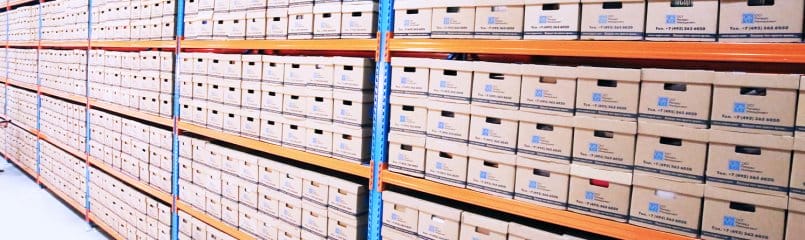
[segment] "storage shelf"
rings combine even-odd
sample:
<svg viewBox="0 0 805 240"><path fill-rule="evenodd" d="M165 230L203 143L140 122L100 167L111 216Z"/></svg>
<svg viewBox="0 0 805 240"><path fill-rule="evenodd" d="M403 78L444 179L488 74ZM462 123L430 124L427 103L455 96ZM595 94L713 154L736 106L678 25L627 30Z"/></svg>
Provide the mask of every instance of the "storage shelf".
<svg viewBox="0 0 805 240"><path fill-rule="evenodd" d="M5 79L3 81L13 86L25 89L32 91L37 91L37 87L36 84L33 84L16 81Z"/></svg>
<svg viewBox="0 0 805 240"><path fill-rule="evenodd" d="M163 192L136 179L121 172L117 169L105 163L94 157L90 156L89 159L90 164L110 175L111 175L123 182L127 183L133 186L137 189L166 203L169 205L172 205L172 197L169 193Z"/></svg>
<svg viewBox="0 0 805 240"><path fill-rule="evenodd" d="M24 165L23 163L15 159L10 157L4 152L2 154L4 158L11 161L12 162L20 169L25 173L36 180L37 178L38 180L38 174L33 170Z"/></svg>
<svg viewBox="0 0 805 240"><path fill-rule="evenodd" d="M178 209L184 211L195 218L237 239L244 240L252 240L256 238L238 230L237 228L225 223L220 220L216 219L209 215L196 209L192 206L177 199L176 204Z"/></svg>
<svg viewBox="0 0 805 240"><path fill-rule="evenodd" d="M460 53L524 55L581 57L674 60L705 61L751 62L784 63L805 63L805 44L793 43L733 43L711 42L660 42L638 41L561 41L539 40L511 40L441 39L391 39L389 45L390 51L414 52L437 52Z"/></svg>
<svg viewBox="0 0 805 240"><path fill-rule="evenodd" d="M26 4L32 2L38 2L35 0L15 0L13 1L9 0L7 6L14 7L18 6L19 5Z"/></svg>
<svg viewBox="0 0 805 240"><path fill-rule="evenodd" d="M78 95L64 92L49 88L45 87L40 87L40 92L41 92L48 95L67 100L80 103L86 103L87 99L85 96Z"/></svg>
<svg viewBox="0 0 805 240"><path fill-rule="evenodd" d="M647 239L658 240L662 239L675 240L692 240L692 238L636 226L572 212L543 207L511 199L507 199L463 188L454 187L424 179L417 178L383 170L380 177L382 182L439 196L515 215L589 232L622 239Z"/></svg>
<svg viewBox="0 0 805 240"><path fill-rule="evenodd" d="M55 195L60 199L65 202L72 208L80 213L83 218L86 213L86 208L81 204L76 203L75 201L70 198L60 190L54 187L54 185L50 183L45 179L42 179L40 182L44 187L48 189Z"/></svg>
<svg viewBox="0 0 805 240"><path fill-rule="evenodd" d="M91 43L92 47L122 48L176 48L176 40L132 40L128 41L124 40L120 41L116 41L98 40ZM84 46L88 45L84 41Z"/></svg>
<svg viewBox="0 0 805 240"><path fill-rule="evenodd" d="M90 106L96 107L120 114L122 115L131 117L157 124L168 127L173 127L173 121L172 119L132 109L128 107L101 101L96 99L90 99Z"/></svg>
<svg viewBox="0 0 805 240"><path fill-rule="evenodd" d="M292 149L272 144L211 129L184 122L179 122L179 129L194 133L214 139L275 155L303 162L349 174L366 178L371 178L371 171L370 167L354 163Z"/></svg>
<svg viewBox="0 0 805 240"><path fill-rule="evenodd" d="M182 48L193 49L244 49L279 50L312 50L357 51L375 51L377 47L377 39L330 39L326 40L186 40L182 41Z"/></svg>
<svg viewBox="0 0 805 240"><path fill-rule="evenodd" d="M7 44L8 46L13 47L35 47L39 45L38 41L8 41Z"/></svg>
<svg viewBox="0 0 805 240"><path fill-rule="evenodd" d="M111 237L117 240L121 240L125 239L123 236L118 233L110 226L99 219L96 215L91 212L90 211L89 217L90 221L94 223L95 223L95 225L99 227Z"/></svg>

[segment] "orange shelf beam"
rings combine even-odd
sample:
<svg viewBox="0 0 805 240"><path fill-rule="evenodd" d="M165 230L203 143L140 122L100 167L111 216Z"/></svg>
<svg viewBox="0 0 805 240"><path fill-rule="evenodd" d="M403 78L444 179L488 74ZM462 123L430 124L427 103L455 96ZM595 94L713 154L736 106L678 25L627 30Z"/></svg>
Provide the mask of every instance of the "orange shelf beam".
<svg viewBox="0 0 805 240"><path fill-rule="evenodd" d="M11 7L16 7L14 6L25 4L31 2L37 2L34 0L16 0L14 1L8 1L8 3L7 5Z"/></svg>
<svg viewBox="0 0 805 240"><path fill-rule="evenodd" d="M54 187L54 185L50 184L47 180L43 178L40 182L55 195L66 203L75 210L82 214L80 215L83 217L85 210L84 206L77 203L75 201L68 197L59 189Z"/></svg>
<svg viewBox="0 0 805 240"><path fill-rule="evenodd" d="M133 186L137 189L149 195L157 198L170 205L172 201L172 196L168 193L162 191L148 185L123 173L111 166L101 161L96 158L90 156L89 159L90 164L110 175L111 175L120 180Z"/></svg>
<svg viewBox="0 0 805 240"><path fill-rule="evenodd" d="M111 227L99 219L97 216L90 212L89 217L89 219L99 227L111 237L117 240L121 240L125 239L123 236L118 233Z"/></svg>
<svg viewBox="0 0 805 240"><path fill-rule="evenodd" d="M179 129L194 133L214 139L275 155L311 164L349 174L366 178L371 178L371 167L319 155L309 153L272 144L215 130L184 122L179 122Z"/></svg>
<svg viewBox="0 0 805 240"><path fill-rule="evenodd" d="M694 238L687 237L632 225L581 214L539 206L511 199L507 199L467 189L455 187L423 179L412 177L383 170L381 174L381 182L420 191L471 204L541 221L621 239L683 240L693 240Z"/></svg>
<svg viewBox="0 0 805 240"><path fill-rule="evenodd" d="M13 47L34 47L38 46L39 43L36 41L8 41L7 44L8 46Z"/></svg>
<svg viewBox="0 0 805 240"><path fill-rule="evenodd" d="M127 41L123 41L92 41L92 47L98 47L121 48L176 48L176 40L135 40ZM86 41L83 46L87 46Z"/></svg>
<svg viewBox="0 0 805 240"><path fill-rule="evenodd" d="M375 51L377 47L377 39L332 39L330 40L188 40L182 41L182 48L195 49L245 49L284 50L327 50L350 51Z"/></svg>
<svg viewBox="0 0 805 240"><path fill-rule="evenodd" d="M560 41L538 40L505 40L445 39L391 39L389 45L390 51L411 52L435 52L491 54L527 55L550 56L643 59L704 61L787 63L805 63L805 44L793 43L732 43L710 42L660 42L638 41Z"/></svg>
<svg viewBox="0 0 805 240"><path fill-rule="evenodd" d="M195 218L200 220L213 227L237 239L244 240L251 240L255 239L255 238L245 233L240 231L236 228L217 219L216 219L209 215L196 209L190 205L179 200L177 200L176 203L178 209L184 211Z"/></svg>
<svg viewBox="0 0 805 240"><path fill-rule="evenodd" d="M85 96L78 95L76 94L68 93L53 89L45 87L41 87L40 90L42 93L63 99L81 103L85 103L87 100Z"/></svg>
<svg viewBox="0 0 805 240"><path fill-rule="evenodd" d="M96 107L117 113L123 115L136 118L169 127L173 127L173 123L172 119L159 116L135 110L128 107L123 106L115 104L105 102L95 99L90 99L90 104L92 107Z"/></svg>
<svg viewBox="0 0 805 240"><path fill-rule="evenodd" d="M36 172L31 169L30 169L21 162L15 159L8 156L7 154L3 153L4 158L8 160L9 160L17 165L17 167L23 170L26 174L35 179L37 178L37 176Z"/></svg>
<svg viewBox="0 0 805 240"><path fill-rule="evenodd" d="M10 85L21 88L26 89L32 91L37 91L37 85L35 84L26 83L12 80L8 79L10 80L6 80Z"/></svg>

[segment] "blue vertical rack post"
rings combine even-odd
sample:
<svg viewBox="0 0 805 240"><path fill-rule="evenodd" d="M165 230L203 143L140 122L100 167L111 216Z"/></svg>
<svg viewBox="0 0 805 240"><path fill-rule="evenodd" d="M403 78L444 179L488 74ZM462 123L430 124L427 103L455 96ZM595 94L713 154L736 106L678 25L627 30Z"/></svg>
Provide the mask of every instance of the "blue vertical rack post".
<svg viewBox="0 0 805 240"><path fill-rule="evenodd" d="M379 240L381 235L382 215L382 183L380 177L380 173L387 161L387 154L388 148L387 139L387 135L389 127L390 87L390 57L387 48L389 37L390 39L393 23L393 4L394 0L380 0L380 8L378 24L379 43L376 64L375 87L375 93L373 115L372 146L371 154L372 162L372 171L371 190L369 196L369 210L368 239L373 240Z"/></svg>
<svg viewBox="0 0 805 240"><path fill-rule="evenodd" d="M41 41L42 35L42 5L41 3L45 0L40 0L37 5L38 11L38 26L37 35L36 66L36 77L37 99L36 127L37 132L41 130L41 85L40 62ZM37 135L36 144L36 181L42 188L40 175L41 167L40 165L41 161L41 140Z"/></svg>
<svg viewBox="0 0 805 240"><path fill-rule="evenodd" d="M172 137L172 177L171 181L172 187L171 235L171 240L175 240L179 239L179 223L177 201L179 194L179 133L178 122L180 118L180 73L181 63L180 59L181 47L181 43L184 33L184 16L185 12L184 5L184 0L177 0L176 4L175 31L176 45L174 57L173 82L173 90L172 101L173 105L172 118L173 122Z"/></svg>
<svg viewBox="0 0 805 240"><path fill-rule="evenodd" d="M5 59L5 79L6 83L4 85L4 102L3 115L7 117L8 101L8 90L9 82L8 84L10 73L9 53L10 47L9 49L10 33L10 16L9 18L10 7L9 0L7 0L5 10L6 10L5 15L5 39L6 43ZM4 153L6 152L4 148Z"/></svg>
<svg viewBox="0 0 805 240"><path fill-rule="evenodd" d="M90 53L92 46L92 6L93 2L92 0L88 0L87 15L87 48L85 53L86 59L86 63L84 64L85 70L85 97L86 101L85 110L85 151L84 149L85 157L85 211L85 219L91 226L90 219L91 208L90 191L90 183L91 175L90 170L91 166L89 162L91 134L90 124L91 126L90 117L91 106L89 101L90 93L90 83L89 79L90 75L89 70Z"/></svg>

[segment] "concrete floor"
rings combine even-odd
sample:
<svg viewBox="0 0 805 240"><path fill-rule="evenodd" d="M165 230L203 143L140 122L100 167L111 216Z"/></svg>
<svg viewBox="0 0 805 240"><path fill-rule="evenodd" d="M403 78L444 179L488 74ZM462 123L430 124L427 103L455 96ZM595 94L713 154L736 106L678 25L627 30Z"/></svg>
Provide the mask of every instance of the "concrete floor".
<svg viewBox="0 0 805 240"><path fill-rule="evenodd" d="M39 188L34 181L14 166L0 159L0 169L5 169L5 173L0 173L0 239L52 240L56 239L87 240L106 239L108 238L97 230L92 228L77 214L68 206L64 204L44 189Z"/></svg>

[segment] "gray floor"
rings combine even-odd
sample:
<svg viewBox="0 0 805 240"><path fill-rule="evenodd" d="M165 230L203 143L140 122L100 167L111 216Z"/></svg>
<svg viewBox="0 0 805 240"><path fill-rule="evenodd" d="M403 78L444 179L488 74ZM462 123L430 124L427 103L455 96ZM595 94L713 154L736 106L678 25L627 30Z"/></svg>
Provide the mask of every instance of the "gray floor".
<svg viewBox="0 0 805 240"><path fill-rule="evenodd" d="M103 234L92 228L85 222L81 216L72 211L69 206L65 205L45 190L40 188L27 176L20 170L0 158L0 168L5 169L5 173L0 173L0 239L52 240L57 239L84 240L107 239Z"/></svg>

